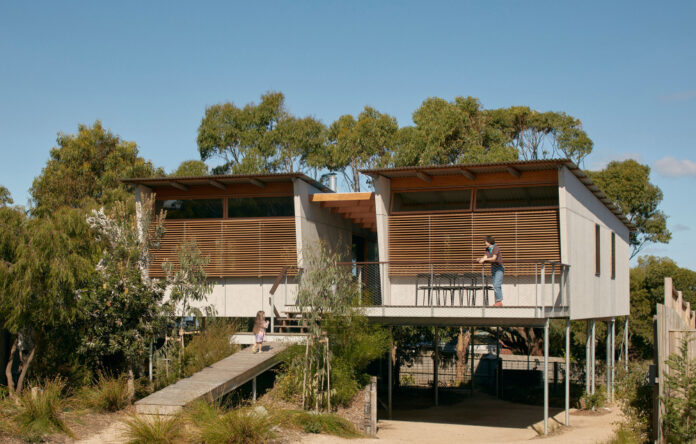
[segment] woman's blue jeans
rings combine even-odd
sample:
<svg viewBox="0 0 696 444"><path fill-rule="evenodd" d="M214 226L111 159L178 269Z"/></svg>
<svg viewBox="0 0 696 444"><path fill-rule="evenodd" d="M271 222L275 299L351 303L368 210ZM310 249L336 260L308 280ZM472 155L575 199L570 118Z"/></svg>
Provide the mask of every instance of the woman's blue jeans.
<svg viewBox="0 0 696 444"><path fill-rule="evenodd" d="M502 287L504 272L504 265L492 264L491 267L492 280L495 294L495 301L500 302L503 300Z"/></svg>

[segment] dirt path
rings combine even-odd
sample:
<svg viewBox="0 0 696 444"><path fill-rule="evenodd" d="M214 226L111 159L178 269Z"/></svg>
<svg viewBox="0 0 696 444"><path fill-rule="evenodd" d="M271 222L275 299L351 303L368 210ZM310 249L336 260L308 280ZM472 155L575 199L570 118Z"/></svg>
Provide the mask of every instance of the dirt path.
<svg viewBox="0 0 696 444"><path fill-rule="evenodd" d="M75 441L78 444L120 444L125 442L126 440L123 435L125 431L125 426L121 420L117 420L95 434L86 438Z"/></svg>
<svg viewBox="0 0 696 444"><path fill-rule="evenodd" d="M541 407L508 403L492 398L478 397L452 406L394 412L398 419L379 421L378 441L371 439L347 440L324 435L309 435L300 442L309 444L360 443L440 443L444 442L459 443L519 443L533 441L546 444L590 444L607 442L613 435L614 424L620 420L619 410L615 408L602 415L588 416L570 415L571 427L561 427L545 438L540 437L530 426L543 417ZM557 408L552 414L561 413Z"/></svg>

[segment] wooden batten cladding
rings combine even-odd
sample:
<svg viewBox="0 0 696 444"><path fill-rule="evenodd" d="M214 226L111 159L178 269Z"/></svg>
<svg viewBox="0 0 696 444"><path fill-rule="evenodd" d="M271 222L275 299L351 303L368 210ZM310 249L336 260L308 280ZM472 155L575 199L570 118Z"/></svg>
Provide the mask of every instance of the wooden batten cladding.
<svg viewBox="0 0 696 444"><path fill-rule="evenodd" d="M239 182L222 184L211 175L212 184L204 185L188 185L184 189L168 186L159 186L154 190L156 200L218 199L222 200L223 218L199 219L166 219L165 224L166 232L162 240L161 248L154 252L154 259L149 270L150 277L161 277L165 275L162 266L163 262L172 262L175 268L178 266L177 246L194 238L203 255L211 259L205 270L210 278L238 277L276 277L284 267L297 267L297 257L295 217L283 217L227 218L227 198L294 196L293 183L289 181L260 181L244 183Z"/></svg>
<svg viewBox="0 0 696 444"><path fill-rule="evenodd" d="M484 254L484 238L488 235L494 236L506 262L505 266L507 275L535 275L535 265L528 263L516 263L516 261L560 261L559 219L557 209L536 210L445 213L439 214L389 215L389 274L393 276L411 276L430 271L430 264L434 264L435 272L470 273L480 272L482 266L474 262ZM413 261L422 262L422 265L398 264Z"/></svg>
<svg viewBox="0 0 696 444"><path fill-rule="evenodd" d="M285 267L296 267L297 261L295 223L294 217L275 217L271 218L217 219L206 220L202 219L182 219L165 221L166 233L162 241L160 250L156 250L149 272L151 277L164 277L162 265L165 261L171 262L178 267L177 247L180 243L194 239L204 255L211 258L206 270L210 278L223 277L260 277L264 276L275 277Z"/></svg>

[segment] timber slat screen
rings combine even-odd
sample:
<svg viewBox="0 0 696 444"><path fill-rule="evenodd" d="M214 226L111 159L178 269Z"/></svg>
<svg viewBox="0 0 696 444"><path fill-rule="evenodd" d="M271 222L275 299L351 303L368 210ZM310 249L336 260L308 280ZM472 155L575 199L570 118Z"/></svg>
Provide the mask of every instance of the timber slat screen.
<svg viewBox="0 0 696 444"><path fill-rule="evenodd" d="M560 261L560 251L558 209L541 210L477 212L446 214L393 215L389 216L389 274L393 276L412 276L430 271L429 264L437 264L436 272L480 272L480 266L474 261L483 255L485 247L484 238L488 235L494 236L505 261L506 275L520 275L535 276L535 264L514 263L514 261ZM415 262L424 262L420 265L398 264L398 262Z"/></svg>
<svg viewBox="0 0 696 444"><path fill-rule="evenodd" d="M165 221L166 233L162 240L160 249L156 250L149 272L151 277L161 277L165 275L161 264L166 261L172 262L176 268L178 264L177 247L180 243L194 239L201 250L203 256L210 256L210 261L205 270L210 277L247 277L276 276L285 267L296 267L297 263L295 217L275 217L271 218L208 220L181 219Z"/></svg>

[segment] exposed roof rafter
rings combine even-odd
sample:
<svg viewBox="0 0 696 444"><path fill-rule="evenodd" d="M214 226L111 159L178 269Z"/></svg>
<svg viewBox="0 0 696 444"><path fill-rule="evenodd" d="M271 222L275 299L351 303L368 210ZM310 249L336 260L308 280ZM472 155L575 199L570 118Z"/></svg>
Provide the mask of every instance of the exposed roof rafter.
<svg viewBox="0 0 696 444"><path fill-rule="evenodd" d="M226 190L227 188L227 186L222 183L215 180L210 180L209 183L210 185L220 189L222 190Z"/></svg>
<svg viewBox="0 0 696 444"><path fill-rule="evenodd" d="M171 186L182 191L188 191L189 189L187 186L177 182L172 181L168 183Z"/></svg>
<svg viewBox="0 0 696 444"><path fill-rule="evenodd" d="M464 176L470 180L475 180L476 176L475 174L468 170L464 168L462 168L459 170L460 174Z"/></svg>
<svg viewBox="0 0 696 444"><path fill-rule="evenodd" d="M249 178L248 180L251 184L256 186L260 188L265 188L265 183L260 180L253 178Z"/></svg>
<svg viewBox="0 0 696 444"><path fill-rule="evenodd" d="M429 175L421 171L416 171L415 173L416 177L417 177L422 180L429 183L432 182L432 176Z"/></svg>
<svg viewBox="0 0 696 444"><path fill-rule="evenodd" d="M510 166L506 167L506 168L509 174L510 174L516 178L520 178L521 174L521 172L517 169Z"/></svg>

